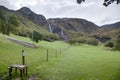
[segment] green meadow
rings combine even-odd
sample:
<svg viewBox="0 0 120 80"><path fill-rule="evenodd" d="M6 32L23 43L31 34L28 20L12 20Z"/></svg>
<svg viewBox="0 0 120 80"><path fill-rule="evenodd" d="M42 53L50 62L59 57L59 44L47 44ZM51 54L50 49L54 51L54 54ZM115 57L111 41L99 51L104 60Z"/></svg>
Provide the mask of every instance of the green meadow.
<svg viewBox="0 0 120 80"><path fill-rule="evenodd" d="M85 44L77 45L72 46L67 43L60 41L51 42L41 41L38 44L34 43L35 44L39 47L38 48L32 49L33 48L28 48L10 41L0 36L0 79L5 80L8 76L8 72L7 67L12 64L22 64L21 53L22 50L25 50L26 54L25 60L26 58L26 63L28 66L28 77L33 75L37 78L33 80L120 80L120 52L116 51L114 51L104 50L106 49L102 46L93 46ZM11 35L11 36L21 40L23 40L27 42L33 43L29 38L19 37L20 36ZM46 60L46 57L47 49L49 49L49 61ZM19 77L19 73L17 76L13 75L13 80L17 80L15 79ZM26 77L25 80L27 80ZM61 53L60 51L61 49ZM57 56L56 54L57 52Z"/></svg>

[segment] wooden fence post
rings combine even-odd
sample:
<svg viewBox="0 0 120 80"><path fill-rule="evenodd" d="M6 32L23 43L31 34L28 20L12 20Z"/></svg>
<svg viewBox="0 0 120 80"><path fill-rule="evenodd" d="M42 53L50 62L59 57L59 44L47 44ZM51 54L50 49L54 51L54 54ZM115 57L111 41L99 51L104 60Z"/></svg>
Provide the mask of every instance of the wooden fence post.
<svg viewBox="0 0 120 80"><path fill-rule="evenodd" d="M25 65L25 55L26 55L23 49L22 52L22 64Z"/></svg>

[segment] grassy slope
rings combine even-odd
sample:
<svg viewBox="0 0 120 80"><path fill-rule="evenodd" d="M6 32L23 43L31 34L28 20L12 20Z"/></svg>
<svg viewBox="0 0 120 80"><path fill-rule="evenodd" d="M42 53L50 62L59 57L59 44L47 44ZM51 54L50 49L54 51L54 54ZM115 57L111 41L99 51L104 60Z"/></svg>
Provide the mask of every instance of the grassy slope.
<svg viewBox="0 0 120 80"><path fill-rule="evenodd" d="M27 30L31 32L34 30L39 32L44 35L49 34L50 34L48 31L37 25L30 21L26 21L25 24L24 24L20 22L19 30Z"/></svg>
<svg viewBox="0 0 120 80"><path fill-rule="evenodd" d="M8 70L6 69L10 64L17 63L21 63L21 51L23 48L26 52L27 53L26 58L26 62L29 66L29 74L34 73L39 73L39 79L42 80L120 80L120 52L105 51L103 48L104 47L99 47L86 45L76 46L72 46L68 48L64 48L69 46L68 44L61 42L48 42L42 41L36 45L40 47L37 49L33 49L27 48L12 42L0 37L0 74L5 72ZM59 55L59 57L55 58L55 49L60 49L62 46L62 55ZM49 48L50 50L50 61L48 62L46 62L46 49ZM12 35L13 36L26 41L31 42L29 39Z"/></svg>
<svg viewBox="0 0 120 80"><path fill-rule="evenodd" d="M35 70L33 69L37 67L36 66L43 64L44 64L45 61L46 63L46 49L48 48L52 49L48 51L51 53L48 55L50 55L50 59L53 59L51 58L55 57L55 50L57 49L61 49L59 48L63 45L61 44L66 44L62 42L53 42L53 43L42 41L38 44L36 45L40 48L34 49L28 48L17 44L5 39L2 37L0 37L0 74L5 72L7 71L7 67L11 64L17 63L17 64L21 63L21 50L23 50L23 48L26 52L26 62L29 66L30 64L29 69L30 73ZM30 39L22 37L14 36L16 35L10 35L12 36L25 41L30 42L31 42ZM68 46L68 44L65 45ZM59 45L56 45L57 44ZM59 47L56 47L57 46Z"/></svg>
<svg viewBox="0 0 120 80"><path fill-rule="evenodd" d="M40 65L39 71L41 75L42 74L46 80L120 80L120 53L118 52L105 51L103 48L99 47L90 46L86 45L81 45L83 46L74 46L70 48L66 51L64 56L60 57L56 63L50 62L47 66L43 66L42 69ZM53 66L54 64L54 68Z"/></svg>

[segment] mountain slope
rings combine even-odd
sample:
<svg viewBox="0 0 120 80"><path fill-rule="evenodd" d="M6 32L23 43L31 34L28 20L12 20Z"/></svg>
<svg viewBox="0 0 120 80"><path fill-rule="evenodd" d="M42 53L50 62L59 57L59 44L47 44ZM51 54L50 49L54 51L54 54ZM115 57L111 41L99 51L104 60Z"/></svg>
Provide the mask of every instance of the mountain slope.
<svg viewBox="0 0 120 80"><path fill-rule="evenodd" d="M55 33L59 33L60 36L61 34L63 39L66 38L67 35L69 38L73 37L73 35L80 35L78 34L80 33L89 34L95 32L98 28L99 30L99 27L93 23L83 19L73 18L52 18L48 19L48 21L51 26L52 32ZM73 34L71 35L69 34Z"/></svg>
<svg viewBox="0 0 120 80"><path fill-rule="evenodd" d="M21 32L26 31L24 32L29 31L31 31L36 30L42 33L42 34L44 33L46 35L45 33L49 33L49 32L57 34L61 39L68 40L68 39L74 37L71 35L79 35L79 33L89 34L95 32L99 27L93 23L83 19L71 18L51 18L47 20L46 19L43 15L34 13L34 12L29 9L30 8L24 7L18 10L14 11L15 10L10 10L4 7L5 6L0 6L0 10L5 11L3 12L10 13L16 15L19 19L20 25L20 29L23 31Z"/></svg>
<svg viewBox="0 0 120 80"><path fill-rule="evenodd" d="M30 20L36 24L40 26L45 26L47 24L47 20L46 19L43 15L39 14L37 14L32 11L28 8L27 7L23 7L15 12L17 13L15 14L21 15L25 17L29 20Z"/></svg>
<svg viewBox="0 0 120 80"><path fill-rule="evenodd" d="M108 24L101 26L103 29L116 29L120 28L120 22L115 22L117 23L109 24Z"/></svg>
<svg viewBox="0 0 120 80"><path fill-rule="evenodd" d="M50 33L49 32L47 29L45 29L47 26L47 22L46 18L42 15L39 14L39 15L33 12L28 8L24 7L19 10L15 11L14 10L10 10L7 8L3 6L0 6L0 10L3 11L6 15L10 15L11 14L17 17L18 17L19 24L18 31L17 31L14 33L22 36L26 36L27 37L31 32L35 30L36 31L37 31L43 35L43 36L50 35L54 35Z"/></svg>
<svg viewBox="0 0 120 80"><path fill-rule="evenodd" d="M72 38L77 38L82 36L86 36L95 35L93 34L101 35L105 34L106 35L115 36L118 31L119 31L120 27L120 22L113 24L103 25L105 26L100 27L93 23L84 19L74 18L54 18L46 19L43 15L39 14L37 14L28 8L26 7L24 7L18 10L14 11L15 10L10 10L3 6L0 6L0 10L4 11L5 12L7 13L5 14L12 14L18 17L20 24L19 31L21 32L18 32L24 34L24 33L28 35L27 33L31 33L34 30L39 32L43 35L48 38L51 38L52 35L52 38L59 38L64 40L68 40Z"/></svg>
<svg viewBox="0 0 120 80"><path fill-rule="evenodd" d="M107 24L100 27L100 28L97 32L93 33L96 34L100 36L103 35L107 36L111 36L113 39L117 37L117 36L120 31L120 22L118 22L111 24Z"/></svg>
<svg viewBox="0 0 120 80"><path fill-rule="evenodd" d="M53 26L53 29L54 31L54 27L58 27L64 29L65 31L65 29L78 32L91 33L97 30L98 28L98 26L93 23L83 19L73 18L50 18L52 19L48 19L49 23Z"/></svg>

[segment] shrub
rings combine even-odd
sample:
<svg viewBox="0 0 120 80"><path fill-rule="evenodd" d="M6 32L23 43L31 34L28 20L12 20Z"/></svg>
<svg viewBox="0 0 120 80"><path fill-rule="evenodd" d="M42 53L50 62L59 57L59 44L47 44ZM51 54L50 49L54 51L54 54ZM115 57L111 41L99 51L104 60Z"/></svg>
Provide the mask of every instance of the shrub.
<svg viewBox="0 0 120 80"><path fill-rule="evenodd" d="M37 43L40 41L38 40L42 40L42 36L39 32L35 31L34 31L30 34L29 38L30 36L31 40L35 41Z"/></svg>
<svg viewBox="0 0 120 80"><path fill-rule="evenodd" d="M76 41L80 44L81 43L86 43L86 39L85 39L81 37L82 38L80 38Z"/></svg>
<svg viewBox="0 0 120 80"><path fill-rule="evenodd" d="M28 36L32 33L30 31L26 30L22 30L18 32L18 35L21 36L26 37L30 37Z"/></svg>
<svg viewBox="0 0 120 80"><path fill-rule="evenodd" d="M43 35L43 39L49 41L59 40L59 36L56 34L50 33L52 34L49 34Z"/></svg>
<svg viewBox="0 0 120 80"><path fill-rule="evenodd" d="M105 42L104 46L107 47L112 47L110 48L114 47L114 42L112 41L108 41L106 42Z"/></svg>
<svg viewBox="0 0 120 80"><path fill-rule="evenodd" d="M76 39L71 39L68 41L70 45L74 45L76 43Z"/></svg>
<svg viewBox="0 0 120 80"><path fill-rule="evenodd" d="M88 44L97 46L99 43L96 39L91 38L89 39L88 39L86 43Z"/></svg>
<svg viewBox="0 0 120 80"><path fill-rule="evenodd" d="M110 41L112 39L111 36L107 35L100 35L102 36L98 35L93 35L93 37L103 43L107 41Z"/></svg>
<svg viewBox="0 0 120 80"><path fill-rule="evenodd" d="M120 34L119 34L116 39L115 44L115 49L119 51L120 51Z"/></svg>

